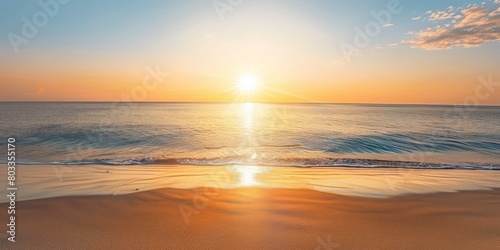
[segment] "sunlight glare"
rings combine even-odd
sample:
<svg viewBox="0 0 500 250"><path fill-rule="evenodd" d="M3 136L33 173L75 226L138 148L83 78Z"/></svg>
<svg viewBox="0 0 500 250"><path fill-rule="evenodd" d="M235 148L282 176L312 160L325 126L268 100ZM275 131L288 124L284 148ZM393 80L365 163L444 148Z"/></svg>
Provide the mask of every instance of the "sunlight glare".
<svg viewBox="0 0 500 250"><path fill-rule="evenodd" d="M241 186L253 186L261 184L259 183L261 182L257 181L256 175L259 173L263 173L259 167L253 166L243 166L238 168L237 172L238 172L240 177L239 184Z"/></svg>
<svg viewBox="0 0 500 250"><path fill-rule="evenodd" d="M250 93L256 91L258 86L258 81L256 76L249 74L245 74L239 79L238 86L239 90L244 93Z"/></svg>

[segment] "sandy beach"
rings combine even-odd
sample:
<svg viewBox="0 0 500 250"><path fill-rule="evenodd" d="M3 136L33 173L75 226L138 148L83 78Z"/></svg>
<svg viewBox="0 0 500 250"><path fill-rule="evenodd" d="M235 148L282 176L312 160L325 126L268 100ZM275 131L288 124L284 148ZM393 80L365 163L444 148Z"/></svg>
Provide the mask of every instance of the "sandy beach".
<svg viewBox="0 0 500 250"><path fill-rule="evenodd" d="M332 250L336 249L387 250L500 250L500 18L500 0L442 1L335 1L319 0L281 1L191 0L175 1L77 1L62 0L2 1L0 11L0 90L0 190L0 250L160 249L285 250L291 249Z"/></svg>
<svg viewBox="0 0 500 250"><path fill-rule="evenodd" d="M468 191L457 193L410 195L382 199L344 196L303 189L267 189L259 188L215 189L211 188L181 189L168 188L123 195L113 195L61 197L18 202L18 236L16 244L8 243L2 238L1 249L29 249L36 245L38 249L236 249L287 249L496 249L500 248L500 191ZM0 210L6 211L7 203L1 203Z"/></svg>
<svg viewBox="0 0 500 250"><path fill-rule="evenodd" d="M236 249L296 249L496 249L500 247L500 172L492 170L463 170L328 168L271 167L265 166L202 166L170 165L116 166L94 165L74 166L22 165L17 169L18 185L16 208L16 242L12 243L0 237L2 249L44 249ZM0 198L0 211L8 211L7 196Z"/></svg>

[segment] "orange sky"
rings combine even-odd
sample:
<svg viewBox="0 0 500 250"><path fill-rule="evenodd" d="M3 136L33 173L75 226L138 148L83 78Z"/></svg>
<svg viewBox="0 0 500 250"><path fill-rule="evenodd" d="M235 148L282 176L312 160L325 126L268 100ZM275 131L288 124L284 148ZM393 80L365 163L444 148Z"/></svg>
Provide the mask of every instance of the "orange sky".
<svg viewBox="0 0 500 250"><path fill-rule="evenodd" d="M111 101L120 100L174 102L231 102L235 101L280 102L397 103L464 104L473 99L483 105L500 105L500 83L488 88L477 78L493 76L493 83L500 81L498 52L500 47L497 41L482 40L480 29L488 20L476 24L479 30L475 37L464 39L464 44L443 40L437 45L429 42L447 30L432 27L440 24L430 19L443 18L442 22L449 22L445 17L439 17L440 9L461 13L463 19L444 27L452 29L467 21L468 12L472 16L484 12L486 16L494 16L498 4L491 2L482 5L447 7L452 2L434 6L419 6L412 2L401 1L402 11L394 14L389 25L380 26L380 34L372 38L368 47L361 50L359 54L346 56L341 45L352 42L356 35L356 29L373 21L372 10L386 11L386 3L372 3L365 6L344 2L340 11L333 3L325 1L310 2L298 1L288 5L258 1L234 7L233 11L221 19L211 5L188 1L182 3L166 2L161 6L144 5L133 7L113 2L117 10L105 10L114 6L101 6L103 11L97 13L90 6L100 6L100 2L85 5L78 3L61 6L61 13L39 30L39 34L15 50L9 40L3 40L0 46L1 57L0 62L0 101ZM27 5L13 6L8 24L0 26L5 33L22 34L22 15L31 16L39 7ZM259 84L258 90L242 97L237 87L240 78L247 73L256 76ZM162 71L161 83L151 77L149 89L144 87L143 79L152 76L147 67ZM417 32L426 28L426 33ZM418 38L410 37L416 33Z"/></svg>

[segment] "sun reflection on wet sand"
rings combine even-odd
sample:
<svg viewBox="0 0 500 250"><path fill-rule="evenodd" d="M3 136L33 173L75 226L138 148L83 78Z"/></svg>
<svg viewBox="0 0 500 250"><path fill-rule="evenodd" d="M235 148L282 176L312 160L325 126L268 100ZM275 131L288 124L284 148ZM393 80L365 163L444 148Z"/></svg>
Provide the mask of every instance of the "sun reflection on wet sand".
<svg viewBox="0 0 500 250"><path fill-rule="evenodd" d="M261 167L251 166L240 166L234 170L239 174L239 180L237 184L239 186L253 186L262 185L262 183L258 181L257 176L257 174L263 173Z"/></svg>
<svg viewBox="0 0 500 250"><path fill-rule="evenodd" d="M279 167L248 165L218 166L199 166L173 165L169 166L155 165L146 165L141 167L140 171L134 166L102 166L98 165L76 166L72 167L72 172L65 173L63 182L55 181L53 166L43 165L31 166L26 164L21 171L23 177L19 182L23 187L23 191L18 198L24 200L63 196L86 195L118 195L162 188L195 188L204 187L229 189L242 187L312 189L323 192L353 196L376 197L390 197L405 194L417 193L454 192L461 190L482 190L494 188L500 188L500 172L486 170L482 171L460 170L449 171L441 170L405 169L383 169L322 168ZM41 183L41 179L48 181ZM0 202L6 201L0 198Z"/></svg>

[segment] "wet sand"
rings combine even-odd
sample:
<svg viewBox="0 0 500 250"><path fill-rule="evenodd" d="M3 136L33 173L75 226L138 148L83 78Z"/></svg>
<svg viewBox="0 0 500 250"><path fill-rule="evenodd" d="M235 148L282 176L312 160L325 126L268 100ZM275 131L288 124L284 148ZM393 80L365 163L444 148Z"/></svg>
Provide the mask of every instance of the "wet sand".
<svg viewBox="0 0 500 250"><path fill-rule="evenodd" d="M17 167L16 183L19 188L17 196L18 201L64 196L99 195L120 195L164 188L191 189L199 187L208 187L229 189L245 187L299 189L309 189L339 195L385 198L409 194L424 194L429 193L500 189L500 171L490 170L425 169L383 168L325 167L312 168L257 166L202 166L180 165L147 165L117 166L95 165L72 166L30 165L21 165ZM0 171L0 180L6 180L6 171ZM0 203L7 202L7 196L0 196Z"/></svg>
<svg viewBox="0 0 500 250"><path fill-rule="evenodd" d="M455 193L413 194L387 198L377 198L346 196L304 189L262 188L246 188L222 189L212 188L181 189L167 188L122 195L105 195L62 197L17 202L17 243L9 243L1 238L0 249L306 249L500 249L500 190L467 191ZM7 211L7 203L1 203L0 211Z"/></svg>

